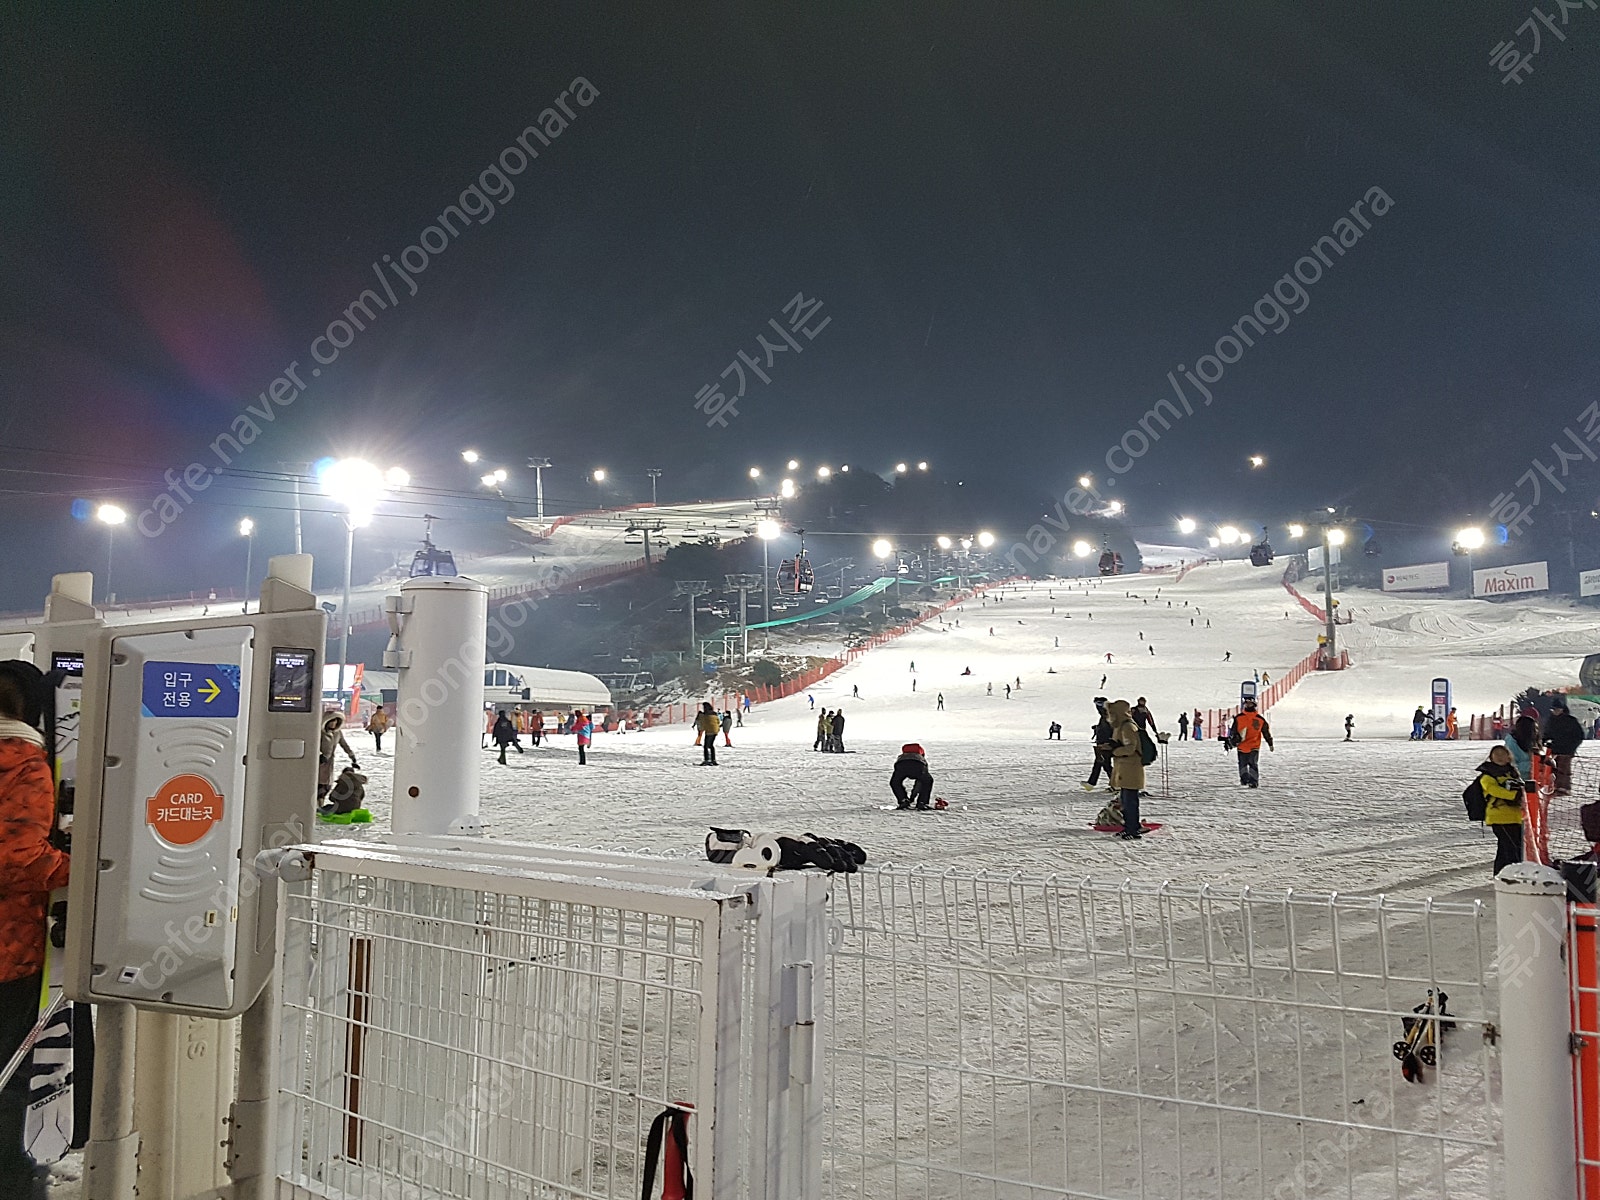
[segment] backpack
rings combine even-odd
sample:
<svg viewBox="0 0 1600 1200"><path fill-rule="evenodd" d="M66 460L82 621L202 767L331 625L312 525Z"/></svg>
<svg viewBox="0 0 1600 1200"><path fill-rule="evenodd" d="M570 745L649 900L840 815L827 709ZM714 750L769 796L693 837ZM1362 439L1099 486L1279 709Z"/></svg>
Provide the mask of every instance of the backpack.
<svg viewBox="0 0 1600 1200"><path fill-rule="evenodd" d="M1481 823L1485 821L1488 802L1488 798L1482 789L1480 777L1476 776L1461 793L1469 821Z"/></svg>
<svg viewBox="0 0 1600 1200"><path fill-rule="evenodd" d="M1153 764L1158 756L1157 745L1145 730L1141 728L1139 732L1140 742L1140 755L1142 763L1146 766Z"/></svg>

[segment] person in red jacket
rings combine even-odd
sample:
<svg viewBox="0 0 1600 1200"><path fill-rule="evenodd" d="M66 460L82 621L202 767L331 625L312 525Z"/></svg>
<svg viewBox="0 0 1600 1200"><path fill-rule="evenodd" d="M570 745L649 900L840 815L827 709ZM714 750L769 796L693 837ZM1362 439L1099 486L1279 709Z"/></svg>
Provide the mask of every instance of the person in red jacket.
<svg viewBox="0 0 1600 1200"><path fill-rule="evenodd" d="M1259 756L1261 744L1264 740L1269 749L1275 749L1268 721L1256 711L1256 701L1248 698L1242 702L1242 711L1234 718L1227 740L1237 751L1240 780L1241 785L1253 788L1259 787Z"/></svg>
<svg viewBox="0 0 1600 1200"><path fill-rule="evenodd" d="M32 1028L39 1012L46 944L46 913L50 892L67 884L68 856L51 843L55 803L54 785L40 730L46 688L39 670L24 661L0 662L0 1063L7 1062ZM19 1070L0 1093L0 1197L32 1195L35 1166L22 1149L30 1072Z"/></svg>

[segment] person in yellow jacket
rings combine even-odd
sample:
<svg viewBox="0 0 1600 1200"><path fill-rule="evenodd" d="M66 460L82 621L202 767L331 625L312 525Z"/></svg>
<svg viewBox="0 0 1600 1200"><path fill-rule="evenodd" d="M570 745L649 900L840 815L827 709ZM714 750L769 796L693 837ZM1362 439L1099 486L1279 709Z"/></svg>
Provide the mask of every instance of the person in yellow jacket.
<svg viewBox="0 0 1600 1200"><path fill-rule="evenodd" d="M1109 753L1111 764L1111 784L1119 793L1124 828L1119 837L1126 840L1136 840L1142 837L1139 799L1146 782L1140 730L1127 700L1113 700L1106 705L1105 718L1110 730Z"/></svg>
<svg viewBox="0 0 1600 1200"><path fill-rule="evenodd" d="M721 722L711 702L703 702L700 711L695 720L697 735L703 754L701 765L717 765L715 738L721 727Z"/></svg>
<svg viewBox="0 0 1600 1200"><path fill-rule="evenodd" d="M368 732L373 735L375 746L375 752L381 753L381 744L384 733L388 731L390 724L388 714L382 706L377 706L369 716L366 726Z"/></svg>
<svg viewBox="0 0 1600 1200"><path fill-rule="evenodd" d="M1497 841L1497 850L1493 870L1496 875L1506 866L1523 861L1523 796L1525 785L1514 766L1510 751L1503 745L1497 745L1490 751L1488 759L1478 767L1477 783L1486 801L1484 821L1494 831Z"/></svg>

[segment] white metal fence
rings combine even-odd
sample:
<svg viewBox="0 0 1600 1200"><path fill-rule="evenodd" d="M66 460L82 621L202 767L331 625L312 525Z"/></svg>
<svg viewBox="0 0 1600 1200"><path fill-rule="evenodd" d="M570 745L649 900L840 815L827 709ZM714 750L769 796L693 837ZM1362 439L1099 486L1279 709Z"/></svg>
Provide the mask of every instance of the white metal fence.
<svg viewBox="0 0 1600 1200"><path fill-rule="evenodd" d="M1058 1197L1139 1198L1491 1197L1498 1172L1497 1063L1491 1045L1495 935L1492 911L1480 905L1122 885L952 872L881 870L834 880L827 1039L827 1187L836 1200L906 1196L1034 1200ZM1404 1082L1393 1045L1430 990L1447 993L1454 1027L1443 1033L1420 1083Z"/></svg>
<svg viewBox="0 0 1600 1200"><path fill-rule="evenodd" d="M638 862L535 862L529 857L324 844L315 851L312 879L291 889L286 908L282 1098L278 1120L281 1180L314 1195L510 1200L514 1197L638 1198L648 1127L668 1107L689 1113L689 1153L700 1196L767 1198L779 1181L817 1172L781 1149L784 1124L817 1123L809 1095L806 930L822 931L822 880L734 879L642 871Z"/></svg>

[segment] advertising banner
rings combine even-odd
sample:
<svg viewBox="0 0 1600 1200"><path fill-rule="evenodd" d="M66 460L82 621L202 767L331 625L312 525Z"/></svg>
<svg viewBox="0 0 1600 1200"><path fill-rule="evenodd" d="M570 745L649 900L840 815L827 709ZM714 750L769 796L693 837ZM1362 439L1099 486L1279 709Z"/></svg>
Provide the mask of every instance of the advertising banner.
<svg viewBox="0 0 1600 1200"><path fill-rule="evenodd" d="M1381 588L1386 591L1399 591L1440 589L1449 588L1449 562L1444 561L1406 566L1384 568Z"/></svg>
<svg viewBox="0 0 1600 1200"><path fill-rule="evenodd" d="M1313 546L1307 549L1307 571L1321 571L1323 564L1323 555L1321 546ZM1332 546L1330 557L1333 565L1340 565L1342 559L1341 548L1337 546Z"/></svg>
<svg viewBox="0 0 1600 1200"><path fill-rule="evenodd" d="M1592 569L1580 572L1580 596L1586 597L1600 595L1600 569Z"/></svg>
<svg viewBox="0 0 1600 1200"><path fill-rule="evenodd" d="M1548 562L1540 561L1476 570L1473 575L1473 596L1484 597L1544 592L1549 589Z"/></svg>

